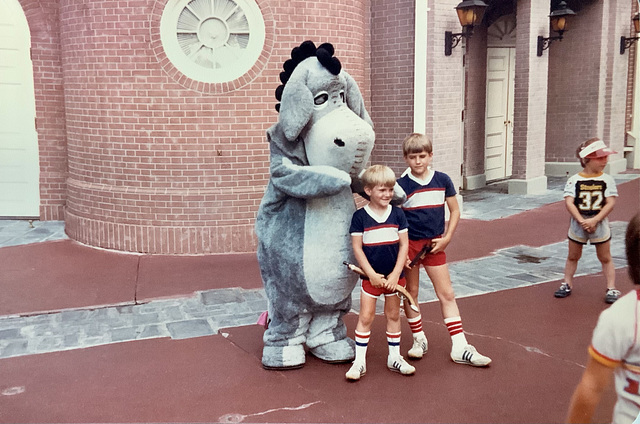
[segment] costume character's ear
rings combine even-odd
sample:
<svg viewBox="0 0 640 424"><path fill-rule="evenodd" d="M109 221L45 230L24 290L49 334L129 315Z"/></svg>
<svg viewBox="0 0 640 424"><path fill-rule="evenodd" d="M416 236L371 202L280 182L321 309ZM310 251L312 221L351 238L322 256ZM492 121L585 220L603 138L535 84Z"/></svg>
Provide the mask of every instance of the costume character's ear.
<svg viewBox="0 0 640 424"><path fill-rule="evenodd" d="M373 127L373 123L365 107L364 100L362 95L356 82L346 71L342 71L346 81L346 86L345 99L348 107L357 115L368 123Z"/></svg>
<svg viewBox="0 0 640 424"><path fill-rule="evenodd" d="M279 112L279 121L286 138L291 141L296 139L302 130L307 124L312 115L314 103L313 95L305 83L307 71L296 74L294 79L290 79L284 87L282 94L281 104Z"/></svg>

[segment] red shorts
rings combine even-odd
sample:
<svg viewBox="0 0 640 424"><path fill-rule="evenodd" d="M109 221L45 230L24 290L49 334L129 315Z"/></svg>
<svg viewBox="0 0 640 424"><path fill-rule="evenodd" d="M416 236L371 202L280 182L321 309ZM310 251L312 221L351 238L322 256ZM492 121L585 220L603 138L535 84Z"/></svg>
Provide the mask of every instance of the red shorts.
<svg viewBox="0 0 640 424"><path fill-rule="evenodd" d="M377 297L383 294L386 296L396 295L396 291L388 291L383 287L377 288L372 286L371 282L367 279L368 280L362 280L362 291L366 294L372 297ZM403 286L401 287L406 287L406 281L404 277L403 277L398 280L398 285Z"/></svg>
<svg viewBox="0 0 640 424"><path fill-rule="evenodd" d="M423 259L418 263L426 266L438 266L446 264L446 254L443 250L434 254L428 252ZM430 244L432 239L424 239L420 240L409 240L409 245L408 256L411 261L418 254L425 244Z"/></svg>

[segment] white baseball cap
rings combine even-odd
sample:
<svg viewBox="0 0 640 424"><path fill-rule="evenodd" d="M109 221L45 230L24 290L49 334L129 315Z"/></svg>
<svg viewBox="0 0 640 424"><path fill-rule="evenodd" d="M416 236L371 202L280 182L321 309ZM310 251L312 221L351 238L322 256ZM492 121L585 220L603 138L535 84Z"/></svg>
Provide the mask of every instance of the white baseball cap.
<svg viewBox="0 0 640 424"><path fill-rule="evenodd" d="M579 154L580 158L598 158L607 156L613 154L618 153L609 148L608 148L602 140L598 140L593 143L585 147L581 150Z"/></svg>

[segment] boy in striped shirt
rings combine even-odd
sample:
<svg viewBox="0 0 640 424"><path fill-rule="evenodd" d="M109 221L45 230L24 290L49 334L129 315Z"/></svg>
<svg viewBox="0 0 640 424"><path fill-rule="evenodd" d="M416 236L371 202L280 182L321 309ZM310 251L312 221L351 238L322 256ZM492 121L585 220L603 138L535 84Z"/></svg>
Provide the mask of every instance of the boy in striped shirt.
<svg viewBox="0 0 640 424"><path fill-rule="evenodd" d="M400 299L395 290L398 285L405 287L403 270L408 249L407 224L403 211L399 208L389 205L394 193L395 175L389 167L382 165L373 165L366 170L361 177L365 193L370 199L369 204L354 213L350 228L353 251L359 265L366 275L362 280L359 317L355 332L356 354L353 364L345 375L348 380L359 380L366 372L366 354L371 328L375 315L377 298L383 294L385 298L384 311L387 322L387 336L389 351L387 365L390 370L406 375L413 374L416 370L402 358L399 347L401 331L400 314Z"/></svg>
<svg viewBox="0 0 640 424"><path fill-rule="evenodd" d="M406 199L402 205L409 227L409 261L417 255L426 244L432 248L417 265L405 271L407 284L407 289L414 299L418 300L420 263L423 265L433 285L441 307L441 311L452 341L451 359L456 363L478 366L490 365L491 359L477 352L474 346L468 343L463 329L446 261L445 250L452 238L460 218L460 211L456 196L456 190L448 174L430 169L433 158L432 142L426 135L414 133L406 137L403 143L403 154L409 168L397 182L404 192ZM420 359L426 353L428 346L426 337L422 329L421 315L405 305L405 310L414 338L413 346L408 353L409 358ZM449 223L445 231L445 203L451 213Z"/></svg>

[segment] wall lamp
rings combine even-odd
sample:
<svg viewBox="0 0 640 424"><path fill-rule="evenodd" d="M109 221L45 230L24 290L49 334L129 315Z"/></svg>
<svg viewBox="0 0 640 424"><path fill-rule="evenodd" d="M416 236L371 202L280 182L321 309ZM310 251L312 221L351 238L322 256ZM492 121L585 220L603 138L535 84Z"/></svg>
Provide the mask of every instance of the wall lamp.
<svg viewBox="0 0 640 424"><path fill-rule="evenodd" d="M464 0L455 7L460 23L463 28L463 32L454 34L450 31L445 31L445 56L450 56L452 53L452 49L456 47L463 37L470 38L473 32L473 27L481 22L485 11L488 5L481 0Z"/></svg>
<svg viewBox="0 0 640 424"><path fill-rule="evenodd" d="M558 33L558 35L554 37L550 37L546 38L538 35L537 44L537 56L542 56L544 50L548 49L551 44L554 40L563 40L563 33L568 29L567 26L569 18L576 13L567 7L566 2L561 1L556 9L552 11L549 16L552 30Z"/></svg>
<svg viewBox="0 0 640 424"><path fill-rule="evenodd" d="M640 38L640 37L629 37L621 36L620 45L620 54L624 54L625 50L629 48L632 44ZM634 27L636 33L640 32L640 11L633 16L632 20Z"/></svg>

